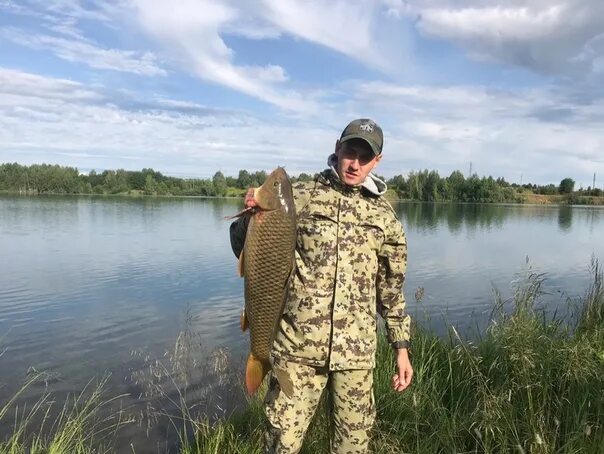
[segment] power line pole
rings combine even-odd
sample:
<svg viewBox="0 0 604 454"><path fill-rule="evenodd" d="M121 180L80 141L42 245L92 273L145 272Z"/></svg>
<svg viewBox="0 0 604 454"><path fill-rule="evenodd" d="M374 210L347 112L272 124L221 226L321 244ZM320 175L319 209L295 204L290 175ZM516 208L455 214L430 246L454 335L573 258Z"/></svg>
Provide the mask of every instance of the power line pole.
<svg viewBox="0 0 604 454"><path fill-rule="evenodd" d="M595 187L596 181L596 174L594 171L593 182L592 189L594 189L595 191L596 185Z"/></svg>
<svg viewBox="0 0 604 454"><path fill-rule="evenodd" d="M470 162L469 173L468 177L471 177L472 175L472 162Z"/></svg>

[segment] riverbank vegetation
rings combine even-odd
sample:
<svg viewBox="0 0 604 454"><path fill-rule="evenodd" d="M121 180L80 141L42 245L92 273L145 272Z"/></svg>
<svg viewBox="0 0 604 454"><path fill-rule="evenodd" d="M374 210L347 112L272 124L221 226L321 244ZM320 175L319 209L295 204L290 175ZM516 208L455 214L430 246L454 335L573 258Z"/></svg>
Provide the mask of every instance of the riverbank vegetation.
<svg viewBox="0 0 604 454"><path fill-rule="evenodd" d="M21 388L5 403L0 402L0 426L8 423L8 419L13 418L11 423L12 433L0 441L0 454L77 454L110 453L115 452L113 448L114 438L119 429L133 421L128 419L123 411L111 411L109 414L104 410L120 400L123 396L106 397L105 387L106 377L97 383L90 382L81 393L67 397L62 404L56 401L56 397L45 391L36 402L29 406L20 400L21 395L47 378L44 372L33 372Z"/></svg>
<svg viewBox="0 0 604 454"><path fill-rule="evenodd" d="M415 372L412 386L404 393L394 393L389 386L394 366L392 353L384 338L380 338L374 375L377 421L372 440L372 452L388 454L401 453L469 452L492 453L508 452L527 453L600 453L604 442L604 281L601 267L595 260L592 265L592 282L582 298L568 300L564 317L543 311L543 276L530 271L516 284L512 299L503 300L497 295L490 323L484 331L461 337L454 326L449 327L448 336L438 336L426 326L414 325L411 354ZM173 427L181 427L180 452L188 454L229 453L261 453L264 423L261 395L250 399L245 411L210 421L207 416L192 411L193 406L184 396L196 386L172 369L194 362L182 335L168 365L152 360L148 380L138 373L138 379L147 384L140 396L149 399L148 389L157 389L159 377L178 385L177 398L169 400L184 407L173 416ZM113 433L130 420L117 412L108 420L99 417L106 402L96 390L90 398L79 397L67 405L46 436L47 426L34 424L29 414L47 415L48 396L34 408L14 410L15 399L0 406L0 424L12 415L24 415L14 427L13 435L0 441L0 453L51 452L79 453L98 452L98 438L110 453ZM302 453L327 453L329 444L329 401L324 398L307 435ZM235 375L224 369L226 363L221 357L213 382ZM229 393L243 392L243 385L238 383L239 391L231 387ZM423 292L419 288L415 298L421 302ZM138 452L134 444L130 451Z"/></svg>
<svg viewBox="0 0 604 454"><path fill-rule="evenodd" d="M94 170L82 175L77 168L46 164L25 166L14 163L0 164L0 191L28 194L107 194L173 196L226 196L241 197L247 188L259 186L266 179L266 171L251 172L240 170L237 177L226 176L220 171L215 173L212 178L200 179L170 177L152 169L144 169L140 171L108 170L98 173ZM558 185L552 184L545 185L508 183L504 178L480 177L474 173L467 178L459 171L454 171L447 177L442 177L435 171L424 170L419 172L411 171L407 177L397 175L387 180L389 187L388 198L433 202L447 201L491 203L547 203L604 205L604 194L600 188L575 189L572 178L565 178ZM293 181L312 181L313 175L302 173L291 177Z"/></svg>
<svg viewBox="0 0 604 454"><path fill-rule="evenodd" d="M441 338L427 330L415 325L411 352L415 371L413 385L403 393L394 393L389 385L393 374L392 353L382 338L379 346L377 366L374 376L377 411L377 423L372 442L373 453L400 453L471 452L494 453L508 452L527 453L601 453L604 443L604 291L602 271L598 263L593 263L594 280L582 301L570 301L568 318L547 317L538 309L542 296L543 276L531 274L517 287L512 301L506 302L498 298L491 323L486 331L472 340L462 339L454 327L450 327L448 338ZM214 426L200 426L194 453L261 453L263 424L260 401L253 399L248 411ZM306 439L303 453L328 453L329 403L324 401Z"/></svg>

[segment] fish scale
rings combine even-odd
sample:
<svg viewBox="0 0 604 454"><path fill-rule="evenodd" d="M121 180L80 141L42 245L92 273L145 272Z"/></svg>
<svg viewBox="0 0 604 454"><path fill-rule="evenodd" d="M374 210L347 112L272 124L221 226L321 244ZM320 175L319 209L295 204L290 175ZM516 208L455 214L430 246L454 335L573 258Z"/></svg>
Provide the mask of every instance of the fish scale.
<svg viewBox="0 0 604 454"><path fill-rule="evenodd" d="M251 220L244 250L245 296L245 306L250 328L251 351L259 360L268 361L272 343L282 312L285 299L286 284L292 267L295 242L295 220L279 211L256 214ZM258 222L257 215L262 216L262 221Z"/></svg>
<svg viewBox="0 0 604 454"><path fill-rule="evenodd" d="M294 265L296 234L296 215L291 184L287 175L283 168L277 168L267 178L263 185L254 191L254 196L257 206L256 212L252 215L247 229L243 251L240 260L240 269L244 277L245 307L241 322L242 330L249 326L250 334L250 351L246 367L246 386L249 394L254 394L271 368L270 355L274 338L279 325L285 303L287 284ZM282 377L284 392L292 387L289 379Z"/></svg>

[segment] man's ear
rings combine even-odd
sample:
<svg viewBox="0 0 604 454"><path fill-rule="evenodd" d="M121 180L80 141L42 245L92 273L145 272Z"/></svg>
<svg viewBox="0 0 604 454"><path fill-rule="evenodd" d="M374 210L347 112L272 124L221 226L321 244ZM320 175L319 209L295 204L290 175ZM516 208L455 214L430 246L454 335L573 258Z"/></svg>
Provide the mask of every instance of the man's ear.
<svg viewBox="0 0 604 454"><path fill-rule="evenodd" d="M380 161L382 157L382 154L378 154L374 159L374 163L372 169L372 170L377 166Z"/></svg>

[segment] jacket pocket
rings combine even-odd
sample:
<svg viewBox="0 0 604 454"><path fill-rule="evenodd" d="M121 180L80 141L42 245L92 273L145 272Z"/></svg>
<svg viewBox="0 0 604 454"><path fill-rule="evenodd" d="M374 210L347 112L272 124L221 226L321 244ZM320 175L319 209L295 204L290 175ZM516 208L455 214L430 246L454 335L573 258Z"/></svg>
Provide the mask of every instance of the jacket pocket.
<svg viewBox="0 0 604 454"><path fill-rule="evenodd" d="M406 264L406 260L396 258L388 257L387 260L389 272L393 275L400 275L404 276L406 272L407 265Z"/></svg>

